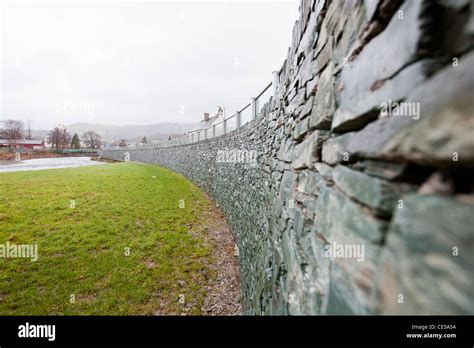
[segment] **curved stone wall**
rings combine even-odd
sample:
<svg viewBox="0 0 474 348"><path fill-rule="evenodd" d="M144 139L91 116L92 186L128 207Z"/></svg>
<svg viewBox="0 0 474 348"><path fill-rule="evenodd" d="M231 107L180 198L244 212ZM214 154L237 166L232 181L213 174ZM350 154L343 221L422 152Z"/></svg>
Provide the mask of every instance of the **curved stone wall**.
<svg viewBox="0 0 474 348"><path fill-rule="evenodd" d="M281 71L277 94L262 109L257 119L228 134L194 144L147 150L130 149L100 151L101 156L122 161L129 152L131 161L160 164L184 175L211 194L226 216L238 243L244 307L249 314L474 314L474 220L473 169L474 165L473 46L474 20L469 1L376 1L314 1L301 1L301 17L293 29L293 42Z"/></svg>

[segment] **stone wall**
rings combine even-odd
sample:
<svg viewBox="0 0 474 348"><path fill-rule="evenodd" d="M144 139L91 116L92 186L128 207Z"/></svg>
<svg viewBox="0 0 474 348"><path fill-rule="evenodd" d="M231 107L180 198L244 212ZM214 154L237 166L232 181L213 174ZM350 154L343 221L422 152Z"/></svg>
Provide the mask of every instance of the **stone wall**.
<svg viewBox="0 0 474 348"><path fill-rule="evenodd" d="M194 144L147 150L128 150L132 161L160 164L184 175L211 194L226 216L238 243L244 307L249 314L474 314L474 189L473 44L474 22L470 1L439 1L356 0L350 1L301 1L299 18L294 27L292 44L282 68L277 93L261 110L257 119L228 134ZM125 150L101 151L103 157L123 159Z"/></svg>

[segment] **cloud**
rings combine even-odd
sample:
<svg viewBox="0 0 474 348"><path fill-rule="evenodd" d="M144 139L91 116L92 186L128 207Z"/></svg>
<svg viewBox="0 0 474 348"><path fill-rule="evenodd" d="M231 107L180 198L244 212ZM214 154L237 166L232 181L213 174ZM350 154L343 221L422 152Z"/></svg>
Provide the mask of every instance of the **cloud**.
<svg viewBox="0 0 474 348"><path fill-rule="evenodd" d="M291 40L292 27L297 16L298 2L246 2L240 3L222 2L156 2L104 3L85 2L81 3L8 3L3 5L2 38L2 102L1 118L32 119L34 128L50 128L59 123L66 124L92 121L84 115L62 115L56 111L58 103L86 103L95 105L95 122L121 125L166 122L195 122L202 117L203 112L216 112L216 105L224 105L231 112L247 104L250 97L258 93L271 79L271 72L281 67ZM183 105L185 112L179 112Z"/></svg>

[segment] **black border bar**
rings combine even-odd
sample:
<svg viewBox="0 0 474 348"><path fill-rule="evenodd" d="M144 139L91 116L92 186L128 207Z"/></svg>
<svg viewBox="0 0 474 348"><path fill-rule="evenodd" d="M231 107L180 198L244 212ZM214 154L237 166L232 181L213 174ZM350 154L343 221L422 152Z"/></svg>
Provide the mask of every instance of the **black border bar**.
<svg viewBox="0 0 474 348"><path fill-rule="evenodd" d="M304 344L393 344L466 346L473 347L474 339L474 316L307 316L285 317L281 316L255 317L246 316L240 317L194 317L172 316L167 317L123 316L30 316L2 316L0 320L0 347L6 348L18 345L50 346L70 344L130 345L165 344L217 344L221 345L236 344L283 344L287 345ZM55 339L52 343L46 338L18 338L19 326L27 323L37 325L55 325ZM452 336L453 332L457 337L441 338L434 338L433 334L448 334ZM408 338L407 334L426 334L431 337Z"/></svg>

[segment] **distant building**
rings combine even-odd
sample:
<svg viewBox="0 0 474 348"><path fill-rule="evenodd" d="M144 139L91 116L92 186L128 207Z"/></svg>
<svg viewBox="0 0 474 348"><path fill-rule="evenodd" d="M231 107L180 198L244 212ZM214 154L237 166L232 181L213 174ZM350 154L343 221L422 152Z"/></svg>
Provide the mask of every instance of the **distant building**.
<svg viewBox="0 0 474 348"><path fill-rule="evenodd" d="M43 149L45 148L45 144L43 140L17 140L13 143L12 141L11 147L13 147L17 149ZM10 141L7 139L0 139L0 148L9 148L10 146Z"/></svg>
<svg viewBox="0 0 474 348"><path fill-rule="evenodd" d="M219 106L217 114L212 117L209 116L209 113L204 113L204 117L201 121L198 126L192 129L187 132L189 134L196 133L208 128L212 127L212 125L217 124L223 121L224 115L224 110L221 106L220 108Z"/></svg>

